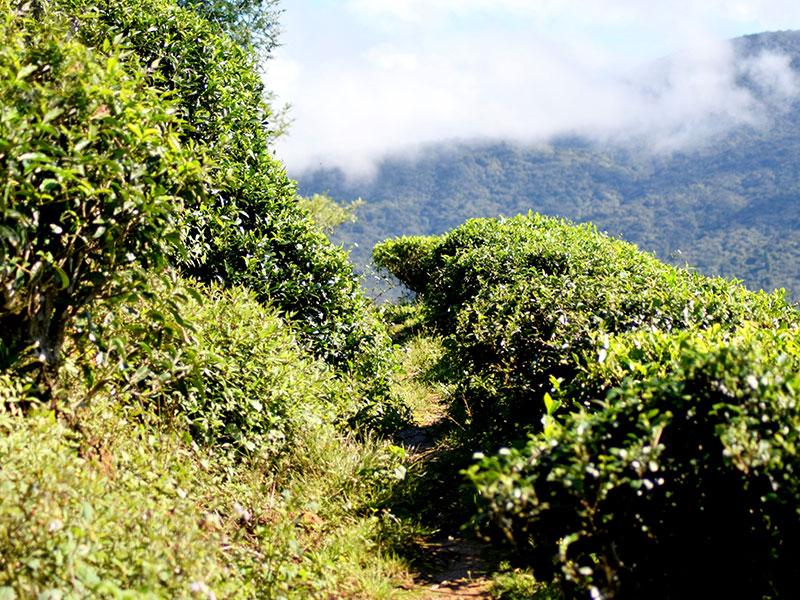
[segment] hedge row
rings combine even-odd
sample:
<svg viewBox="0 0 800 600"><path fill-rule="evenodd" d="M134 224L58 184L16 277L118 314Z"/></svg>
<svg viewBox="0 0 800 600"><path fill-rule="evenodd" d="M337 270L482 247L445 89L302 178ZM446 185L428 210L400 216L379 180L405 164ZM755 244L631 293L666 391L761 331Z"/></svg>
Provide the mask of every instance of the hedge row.
<svg viewBox="0 0 800 600"><path fill-rule="evenodd" d="M295 188L271 150L270 111L254 57L207 20L166 0L126 0L118 1L56 0L46 3L0 3L5 44L0 55L0 95L4 107L0 124L0 183L6 191L0 199L0 324L5 332L0 347L0 368L47 367L37 378L43 397L54 384L68 326L95 301L145 287L146 274L170 264L198 280L250 288L261 303L273 305L291 322L314 355L332 365L343 378L358 377L375 412L384 410L393 363L390 340L360 289L345 251L332 245L300 205Z"/></svg>
<svg viewBox="0 0 800 600"><path fill-rule="evenodd" d="M538 427L547 410L543 394L553 394L553 381L567 387L581 366L597 358L598 345L604 336L636 330L675 331L710 327L715 324L730 328L748 319L769 327L796 321L796 315L779 294L754 294L739 285L722 279L712 279L667 265L627 244L597 232L593 227L530 214L509 219L475 219L441 237L411 237L387 241L375 247L375 261L420 293L430 320L449 336L449 359L463 376L458 383L459 401L452 406L453 416L483 436L500 443L524 438L527 432ZM598 390L570 389L571 406L581 405Z"/></svg>
<svg viewBox="0 0 800 600"><path fill-rule="evenodd" d="M419 290L429 318L449 335L449 355L459 379L452 413L470 428L472 444L488 449L467 472L483 502L479 520L512 545L520 559L533 567L538 578L559 580L567 597L618 598L699 598L714 597L791 598L799 571L800 491L797 484L800 419L800 317L780 294L751 293L738 284L671 267L589 227L529 214L509 220L474 220L439 238L407 238L383 243L376 251L376 260ZM420 259L393 268L392 258L416 256Z"/></svg>

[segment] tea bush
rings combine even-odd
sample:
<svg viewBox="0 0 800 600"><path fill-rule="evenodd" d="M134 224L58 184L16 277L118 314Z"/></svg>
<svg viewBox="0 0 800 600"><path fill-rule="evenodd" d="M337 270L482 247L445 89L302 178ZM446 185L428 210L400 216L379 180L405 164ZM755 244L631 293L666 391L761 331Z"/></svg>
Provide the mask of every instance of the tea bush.
<svg viewBox="0 0 800 600"><path fill-rule="evenodd" d="M629 245L597 232L593 227L530 214L509 219L477 219L435 239L403 238L378 244L374 253L377 263L420 291L429 319L448 336L449 357L456 371L462 373L457 392L461 399L450 408L455 418L472 428L485 447L515 439L524 440L526 432L535 429L548 411L544 394L554 394L554 382L567 387L581 366L594 359L596 341L604 335L637 330L677 331L721 324L730 327L749 318L771 327L797 318L780 295L753 294L740 286L721 279L711 279L671 267ZM573 405L582 403L580 389L571 389L570 400Z"/></svg>
<svg viewBox="0 0 800 600"><path fill-rule="evenodd" d="M39 397L47 397L60 361L60 352L68 323L93 300L141 283L140 268L159 268L178 240L177 218L185 201L193 201L202 191L202 154L180 141L183 126L174 100L166 94L115 39L97 39L97 49L90 49L72 37L72 22L61 14L31 15L31 4L0 3L0 35L4 40L0 53L0 180L4 192L0 198L0 331L0 369L17 362L22 369L38 371Z"/></svg>
<svg viewBox="0 0 800 600"><path fill-rule="evenodd" d="M507 449L472 466L469 475L486 501L484 516L490 516L542 579L558 574L573 587L597 598L701 598L712 597L791 598L795 595L800 547L800 489L797 482L800 423L800 343L796 327L769 331L749 325L728 332L716 327L706 332L637 332L612 339L606 360L591 365L578 378L592 387L614 381L619 385L597 400L594 410L574 413L533 438L524 448Z"/></svg>
<svg viewBox="0 0 800 600"><path fill-rule="evenodd" d="M213 157L203 199L188 207L182 222L186 252L180 260L184 273L204 282L216 281L251 288L261 301L270 302L297 326L317 356L340 369L350 371L370 382L374 399L386 396L392 364L390 343L358 285L345 251L332 245L301 206L293 183L272 153L271 110L265 99L264 87L255 64L256 55L246 51L207 20L166 0L132 0L93 2L86 0L58 0L55 4L78 22L78 34L89 46L118 34L160 85L171 93L186 124L182 132L185 139L207 148Z"/></svg>
<svg viewBox="0 0 800 600"><path fill-rule="evenodd" d="M376 249L376 260L400 276L392 261L425 245L431 249L403 271L424 277L420 295L429 319L449 336L447 352L459 380L452 413L471 428L468 443L491 451L466 471L483 504L478 519L488 532L510 543L518 559L533 567L538 581L555 579L565 597L618 598L791 598L798 573L800 494L796 481L798 435L800 431L798 313L777 294L751 293L735 282L708 278L664 264L626 244L597 233L594 228L529 214L511 219L472 221L432 241L393 240Z"/></svg>
<svg viewBox="0 0 800 600"><path fill-rule="evenodd" d="M163 278L152 282L152 291L103 315L99 310L106 339L83 339L80 345L85 355L73 358L79 376L74 384L113 390L121 403L131 403L156 412L164 423L189 432L197 443L215 446L220 454L228 452L271 460L276 454L288 452L303 453L309 433L322 423L345 422L357 413L361 398L359 385L336 378L331 368L310 356L292 328L274 310L261 305L250 291L239 288L222 288Z"/></svg>
<svg viewBox="0 0 800 600"><path fill-rule="evenodd" d="M26 354L38 370L43 356L46 370L40 397L54 384L61 346L69 323L94 300L117 296L141 284L144 270L155 271L170 262L201 281L249 287L262 303L272 303L295 327L317 357L333 365L344 379L354 376L366 384L365 415L388 426L402 417L400 410L385 411L393 363L388 336L360 290L345 252L330 243L299 203L294 186L271 153L270 112L252 54L244 50L203 17L163 0L130 0L107 2L59 0L35 6L36 18L27 15L33 4L2 4L4 31L10 43L3 48L3 117L2 178L9 186L2 207L2 278L4 290L2 368L7 367L33 344L37 352Z"/></svg>
<svg viewBox="0 0 800 600"><path fill-rule="evenodd" d="M434 267L430 259L433 249L440 243L436 237L412 236L405 236L395 240L376 245L373 252L373 258L378 266L390 272L412 291L419 293L425 290L430 279L431 273L430 269Z"/></svg>

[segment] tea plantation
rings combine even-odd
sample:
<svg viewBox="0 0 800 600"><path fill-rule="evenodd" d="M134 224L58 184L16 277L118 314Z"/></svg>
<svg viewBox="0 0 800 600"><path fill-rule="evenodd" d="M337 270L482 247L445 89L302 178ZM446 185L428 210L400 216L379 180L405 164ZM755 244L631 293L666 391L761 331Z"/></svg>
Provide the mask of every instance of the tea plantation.
<svg viewBox="0 0 800 600"><path fill-rule="evenodd" d="M441 237L392 239L375 247L375 261L418 292L426 318L443 333L455 384L450 412L473 447L483 448L466 472L479 496L479 518L488 534L507 541L520 563L530 565L539 580L556 579L564 597L621 598L791 598L798 573L799 494L797 449L800 426L798 313L778 294L751 293L736 282L707 278L669 266L589 227L530 214L509 219L475 219Z"/></svg>
<svg viewBox="0 0 800 600"><path fill-rule="evenodd" d="M345 251L329 242L325 232L353 213L323 197L301 198L270 150L282 118L271 109L250 44L269 49L274 42L274 1L186 3L166 0L58 0L23 2L0 0L0 353L0 600L106 598L427 599L432 538L456 534L470 516L495 551L487 562L494 598L794 598L800 563L798 312L779 294L752 293L737 283L674 268L586 226L533 215L471 221L439 237L389 239L375 248L375 261L418 294L411 303L378 308L364 296ZM440 401L446 406L427 456L391 437ZM263 38L244 28L250 21L268 26Z"/></svg>

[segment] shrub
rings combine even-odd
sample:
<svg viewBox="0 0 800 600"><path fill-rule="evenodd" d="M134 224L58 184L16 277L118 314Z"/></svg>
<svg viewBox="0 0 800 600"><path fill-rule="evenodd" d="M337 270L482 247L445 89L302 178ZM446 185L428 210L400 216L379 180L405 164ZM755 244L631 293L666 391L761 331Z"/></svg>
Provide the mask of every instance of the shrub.
<svg viewBox="0 0 800 600"><path fill-rule="evenodd" d="M554 394L554 381L567 388L581 366L596 359L596 343L605 335L640 330L672 331L707 328L717 323L729 328L749 318L769 327L796 321L796 314L779 295L753 294L739 285L720 279L711 279L666 265L632 246L599 233L591 226L578 226L556 219L530 215L506 219L480 219L471 221L445 235L423 242L413 237L380 244L375 251L380 263L402 279L426 275L418 280L429 319L448 335L448 354L456 372L462 373L451 412L460 422L470 425L484 447L524 438L527 432L537 428L547 412L545 394ZM573 386L569 395L572 405L583 403L581 390Z"/></svg>
<svg viewBox="0 0 800 600"><path fill-rule="evenodd" d="M796 481L798 437L800 433L798 315L780 294L751 293L735 282L708 278L670 267L626 244L597 233L593 228L532 215L505 220L474 220L437 239L417 262L428 274L421 293L429 318L447 334L448 355L459 378L452 413L471 427L469 443L490 449L505 446L466 470L483 501L480 521L493 524L486 530L511 543L521 561L533 566L538 581L559 579L565 597L619 598L792 597L797 568L800 496ZM396 240L380 250L397 257L420 245L414 240Z"/></svg>
<svg viewBox="0 0 800 600"><path fill-rule="evenodd" d="M92 301L141 283L136 269L160 267L178 237L174 226L184 201L201 193L199 181L203 174L193 150L180 142L181 123L173 99L146 80L144 69L120 47L119 40L99 38L93 51L72 37L72 22L55 13L29 14L27 4L19 9L6 0L0 4L0 33L5 41L0 52L0 183L4 191L0 201L0 316L2 369L17 361L21 369L33 369L39 397L45 398L53 387L67 324Z"/></svg>
<svg viewBox="0 0 800 600"><path fill-rule="evenodd" d="M186 125L183 137L209 149L214 158L203 199L187 207L182 229L187 253L180 261L184 273L204 282L214 281L251 288L261 302L270 302L295 324L316 355L343 371L350 371L372 384L371 396L377 400L386 397L392 364L390 343L381 325L372 315L343 249L333 246L300 205L293 182L287 176L282 165L272 156L270 122L272 115L255 62L256 57L219 32L216 26L191 11L183 10L165 0L133 0L93 2L86 0L59 0L55 3L79 23L79 34L89 45L120 34L142 63L149 65L158 83L173 94Z"/></svg>
<svg viewBox="0 0 800 600"><path fill-rule="evenodd" d="M88 335L81 340L82 355L73 356L71 365L76 380L73 385L100 390L112 389L121 404L137 406L156 413L163 422L189 432L196 443L214 446L219 453L230 452L271 461L280 454L305 453L314 430L320 425L368 420L382 410L387 419L397 407L363 400L363 384L336 376L331 367L310 355L292 327L273 309L259 303L252 292L241 288L224 288L161 278L151 280L151 293L139 293L139 299L105 312L99 310L94 314L104 332L104 339L91 334L95 323L79 322Z"/></svg>
<svg viewBox="0 0 800 600"><path fill-rule="evenodd" d="M434 237L415 236L405 237L389 240L376 245L373 251L373 258L377 266L391 273L411 290L418 293L422 292L427 288L430 278L432 265L430 260L431 254L440 241Z"/></svg>
<svg viewBox="0 0 800 600"><path fill-rule="evenodd" d="M707 597L792 598L800 571L796 559L800 552L800 489L797 482L800 423L800 349L796 328L770 331L748 325L729 333L717 328L704 333L633 333L612 341L607 359L588 368L579 378L594 388L598 381L618 381L593 412L583 411L565 417L564 423L534 437L523 449L508 449L473 466L468 474L486 501L485 510L541 577L552 577L555 564L566 581L598 598L700 598Z"/></svg>

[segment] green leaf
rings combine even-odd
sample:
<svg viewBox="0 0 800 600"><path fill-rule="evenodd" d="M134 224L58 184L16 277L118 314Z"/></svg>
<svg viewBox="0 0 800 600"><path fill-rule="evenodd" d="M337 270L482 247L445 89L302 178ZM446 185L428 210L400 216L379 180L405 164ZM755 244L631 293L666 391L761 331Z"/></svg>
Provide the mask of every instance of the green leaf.
<svg viewBox="0 0 800 600"><path fill-rule="evenodd" d="M0 225L0 238L6 239L12 247L16 248L18 246L20 239L15 231L5 226Z"/></svg>
<svg viewBox="0 0 800 600"><path fill-rule="evenodd" d="M28 152L21 154L16 158L21 161L30 160L47 160L48 156L40 152Z"/></svg>
<svg viewBox="0 0 800 600"><path fill-rule="evenodd" d="M16 76L16 81L21 81L25 79L29 75L38 69L38 65L30 64L22 67L18 72Z"/></svg>
<svg viewBox="0 0 800 600"><path fill-rule="evenodd" d="M133 385L135 385L143 380L150 375L150 371L149 366L146 365L139 367L131 377L129 382Z"/></svg>
<svg viewBox="0 0 800 600"><path fill-rule="evenodd" d="M557 404L552 398L549 393L545 392L543 397L547 415L552 415L556 408Z"/></svg>
<svg viewBox="0 0 800 600"><path fill-rule="evenodd" d="M63 113L63 109L59 108L55 108L48 111L44 116L42 120L42 124L48 123Z"/></svg>
<svg viewBox="0 0 800 600"><path fill-rule="evenodd" d="M61 283L61 290L66 289L70 284L70 280L67 274L58 264L52 263L52 266L59 276Z"/></svg>

